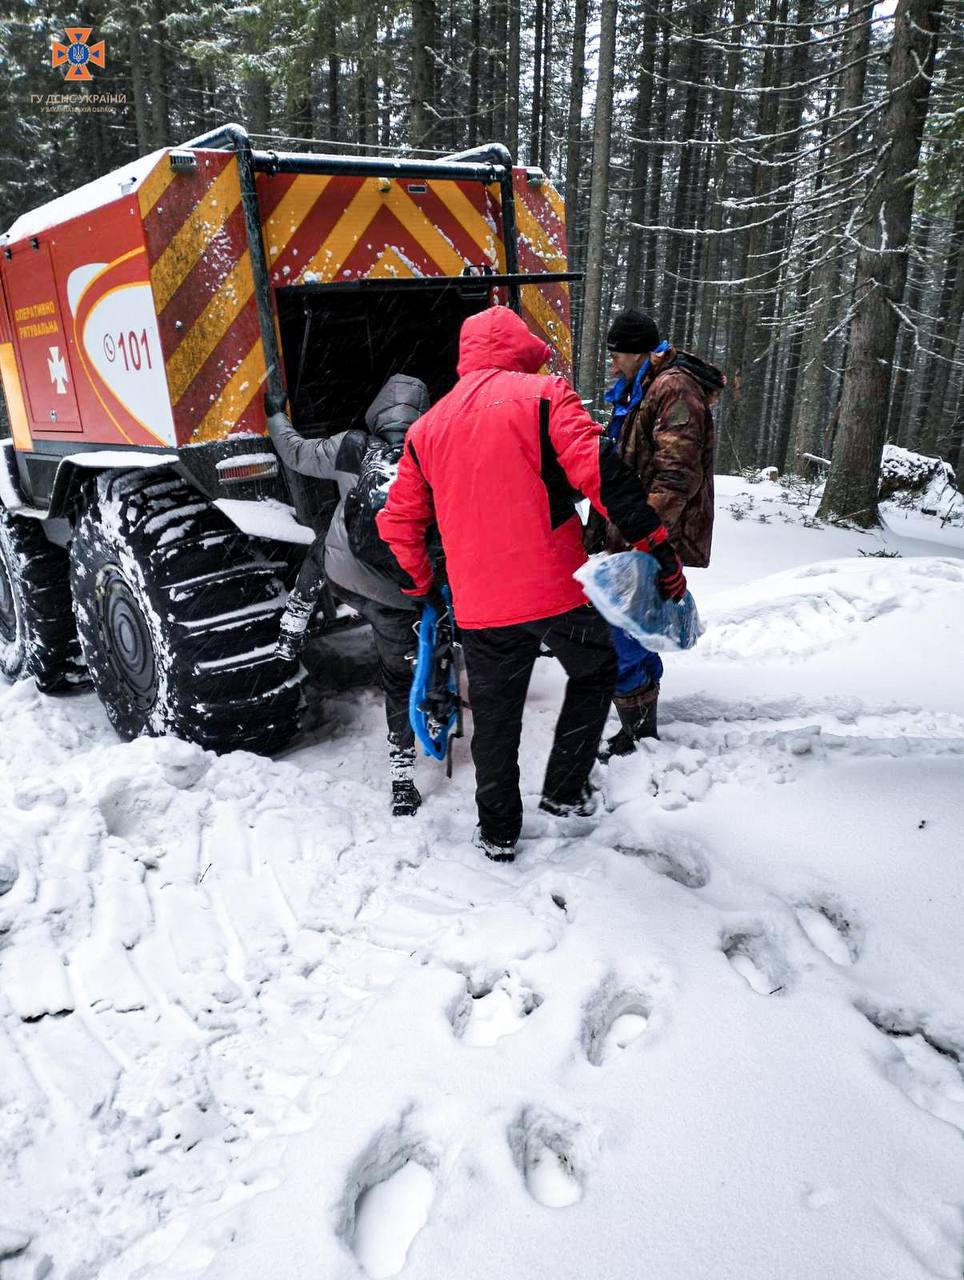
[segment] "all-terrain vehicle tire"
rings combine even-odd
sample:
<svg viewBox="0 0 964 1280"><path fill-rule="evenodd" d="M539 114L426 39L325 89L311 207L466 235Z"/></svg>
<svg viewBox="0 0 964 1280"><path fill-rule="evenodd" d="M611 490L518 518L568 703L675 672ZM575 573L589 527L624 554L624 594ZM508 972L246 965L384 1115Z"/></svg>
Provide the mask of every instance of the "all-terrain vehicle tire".
<svg viewBox="0 0 964 1280"><path fill-rule="evenodd" d="M96 690L116 731L123 739L169 733L215 750L244 749L266 752L282 747L299 727L302 678L274 655L286 593L282 580L286 563L270 556L272 548L240 533L216 507L171 473L128 471L101 475L87 493L71 546L71 584L81 646Z"/></svg>
<svg viewBox="0 0 964 1280"><path fill-rule="evenodd" d="M12 682L32 677L43 692L77 689L87 683L71 605L69 562L66 551L49 542L37 520L0 511L0 673Z"/></svg>

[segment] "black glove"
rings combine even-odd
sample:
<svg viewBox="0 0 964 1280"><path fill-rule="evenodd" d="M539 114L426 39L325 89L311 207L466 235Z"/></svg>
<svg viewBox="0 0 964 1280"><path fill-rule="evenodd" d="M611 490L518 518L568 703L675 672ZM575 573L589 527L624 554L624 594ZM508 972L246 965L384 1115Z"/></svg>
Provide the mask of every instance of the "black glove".
<svg viewBox="0 0 964 1280"><path fill-rule="evenodd" d="M682 564L677 553L668 542L654 548L651 553L660 565L660 572L656 578L657 589L665 599L676 601L682 600L687 590L687 584Z"/></svg>
<svg viewBox="0 0 964 1280"><path fill-rule="evenodd" d="M441 588L434 583L426 593L410 597L421 607L430 604L435 609L437 616L441 616L448 610L448 604L443 596Z"/></svg>
<svg viewBox="0 0 964 1280"><path fill-rule="evenodd" d="M284 412L287 401L287 392L275 393L266 390L264 397L264 405L266 414L269 418L280 412Z"/></svg>

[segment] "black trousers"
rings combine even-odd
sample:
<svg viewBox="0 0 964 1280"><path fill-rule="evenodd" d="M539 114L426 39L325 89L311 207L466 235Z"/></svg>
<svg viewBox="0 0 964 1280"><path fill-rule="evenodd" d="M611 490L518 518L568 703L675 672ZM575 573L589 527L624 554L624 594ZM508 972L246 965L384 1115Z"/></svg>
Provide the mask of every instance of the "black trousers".
<svg viewBox="0 0 964 1280"><path fill-rule="evenodd" d="M414 749L415 739L409 718L408 702L413 676L412 658L417 644L414 626L420 614L414 609L395 609L342 588L331 582L332 591L370 624L376 653L380 685L384 693L389 739L393 746Z"/></svg>
<svg viewBox="0 0 964 1280"><path fill-rule="evenodd" d="M521 832L522 816L518 757L523 713L531 672L543 643L562 664L569 677L543 784L543 796L562 802L578 801L595 759L611 701L617 674L617 661L608 626L591 606L584 606L557 616L505 627L461 631L469 688L469 697L473 718L472 753L476 771L476 798L482 835L501 842L514 842Z"/></svg>

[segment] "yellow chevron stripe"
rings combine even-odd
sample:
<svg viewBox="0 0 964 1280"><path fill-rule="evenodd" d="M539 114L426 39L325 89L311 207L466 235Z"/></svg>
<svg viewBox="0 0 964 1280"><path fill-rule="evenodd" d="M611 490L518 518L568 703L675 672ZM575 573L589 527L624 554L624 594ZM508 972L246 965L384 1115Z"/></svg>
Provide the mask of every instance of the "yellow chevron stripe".
<svg viewBox="0 0 964 1280"><path fill-rule="evenodd" d="M538 285L521 286L521 303L535 319L551 344L555 346L565 361L571 363L572 353L572 343L570 329L544 296Z"/></svg>
<svg viewBox="0 0 964 1280"><path fill-rule="evenodd" d="M522 201L517 199L516 204L517 229L520 235L528 242L532 249L544 262L548 271L566 271L568 267L566 256L549 236Z"/></svg>
<svg viewBox="0 0 964 1280"><path fill-rule="evenodd" d="M217 400L202 420L192 436L191 443L197 443L224 438L238 421L266 379L266 368L262 343L259 337L223 389Z"/></svg>
<svg viewBox="0 0 964 1280"><path fill-rule="evenodd" d="M431 183L432 191L449 209L458 222L465 228L490 262L499 262L499 254L504 255L504 248L492 227L455 182Z"/></svg>
<svg viewBox="0 0 964 1280"><path fill-rule="evenodd" d="M465 265L465 260L419 207L414 199L398 185L394 183L387 197L389 208L405 228L418 242L432 260L448 275L460 275Z"/></svg>
<svg viewBox="0 0 964 1280"><path fill-rule="evenodd" d="M232 157L218 177L204 193L183 223L174 234L150 271L157 313L162 311L202 254L209 246L240 202L240 187L236 160Z"/></svg>
<svg viewBox="0 0 964 1280"><path fill-rule="evenodd" d="M331 176L300 175L295 180L279 204L264 223L264 237L270 265L274 264L317 201L331 180Z"/></svg>
<svg viewBox="0 0 964 1280"><path fill-rule="evenodd" d="M347 257L367 229L369 224L381 205L384 195L379 191L377 179L366 179L345 209L333 229L306 266L305 271L315 272L325 281L333 280Z"/></svg>
<svg viewBox="0 0 964 1280"><path fill-rule="evenodd" d="M388 279L411 278L413 273L410 266L404 262L396 251L391 247L387 247L367 274L368 279Z"/></svg>
<svg viewBox="0 0 964 1280"><path fill-rule="evenodd" d="M459 275L465 264L464 259L404 190L395 182L387 192L380 190L377 179L366 179L344 211L333 229L305 269L315 272L325 281L334 280L351 252L366 233L371 222L384 204L409 234L413 236L443 274Z"/></svg>
<svg viewBox="0 0 964 1280"><path fill-rule="evenodd" d="M29 451L32 447L32 438L13 347L13 343L0 343L0 376L6 400L10 422L12 437L16 448Z"/></svg>
<svg viewBox="0 0 964 1280"><path fill-rule="evenodd" d="M175 177L175 172L170 165L169 152L165 151L155 167L151 171L138 190L138 201L142 219L147 217L151 210L166 190Z"/></svg>
<svg viewBox="0 0 964 1280"><path fill-rule="evenodd" d="M540 193L543 195L558 218L561 222L565 223L565 205L561 196L554 186L550 182L545 181L540 189Z"/></svg>
<svg viewBox="0 0 964 1280"><path fill-rule="evenodd" d="M498 271L502 273L506 272L505 245L501 235L496 235L496 241L497 259L496 264ZM498 184L492 184L488 189L494 214L497 209L501 220L501 190Z"/></svg>
<svg viewBox="0 0 964 1280"><path fill-rule="evenodd" d="M176 405L230 326L253 294L253 277L249 252L245 252L224 280L188 333L184 336L166 365L171 403Z"/></svg>

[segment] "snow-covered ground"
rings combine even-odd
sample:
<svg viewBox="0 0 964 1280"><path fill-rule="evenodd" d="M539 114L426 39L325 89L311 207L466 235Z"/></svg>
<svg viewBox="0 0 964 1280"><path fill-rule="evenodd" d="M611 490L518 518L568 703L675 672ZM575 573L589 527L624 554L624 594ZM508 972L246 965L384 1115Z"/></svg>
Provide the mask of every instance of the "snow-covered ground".
<svg viewBox="0 0 964 1280"><path fill-rule="evenodd" d="M472 771L463 741L451 783L430 761L419 766L425 805L416 820L387 818L383 725L378 697L366 691L332 698L327 725L281 758L217 757L169 739L118 744L94 696L49 699L28 684L0 690L0 1268L2 1280L346 1279L400 1274L413 1279L824 1280L960 1278L964 1259L964 665L964 529L892 508L883 535L816 528L777 485L720 479L714 567L690 575L708 630L695 652L667 657L660 742L601 773L608 810L595 820L552 820L535 809L562 681L553 662L537 663L524 735L525 837L515 866L489 865L472 846Z"/></svg>

